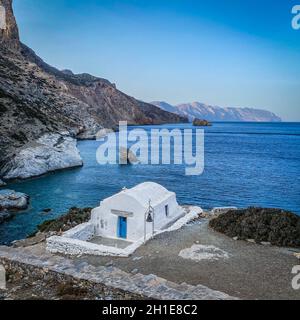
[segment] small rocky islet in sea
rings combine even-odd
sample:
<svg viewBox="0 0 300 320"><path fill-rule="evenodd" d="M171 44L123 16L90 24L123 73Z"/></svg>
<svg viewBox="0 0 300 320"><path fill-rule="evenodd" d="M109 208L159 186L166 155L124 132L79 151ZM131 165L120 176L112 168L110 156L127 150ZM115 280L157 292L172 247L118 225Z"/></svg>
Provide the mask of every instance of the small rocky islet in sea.
<svg viewBox="0 0 300 320"><path fill-rule="evenodd" d="M212 126L212 123L204 119L200 119L196 118L193 121L193 126Z"/></svg>

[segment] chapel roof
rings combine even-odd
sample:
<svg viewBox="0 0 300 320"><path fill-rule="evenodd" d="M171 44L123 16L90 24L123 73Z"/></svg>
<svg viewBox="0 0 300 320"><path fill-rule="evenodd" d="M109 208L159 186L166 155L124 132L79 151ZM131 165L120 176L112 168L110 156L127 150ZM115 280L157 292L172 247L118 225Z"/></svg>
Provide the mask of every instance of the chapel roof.
<svg viewBox="0 0 300 320"><path fill-rule="evenodd" d="M149 200L151 201L151 205L153 206L165 200L174 194L175 193L171 192L159 184L152 182L144 182L130 189L123 189L120 193L115 195L116 197L120 194L124 194L133 198L140 203L143 207L147 208L149 204Z"/></svg>

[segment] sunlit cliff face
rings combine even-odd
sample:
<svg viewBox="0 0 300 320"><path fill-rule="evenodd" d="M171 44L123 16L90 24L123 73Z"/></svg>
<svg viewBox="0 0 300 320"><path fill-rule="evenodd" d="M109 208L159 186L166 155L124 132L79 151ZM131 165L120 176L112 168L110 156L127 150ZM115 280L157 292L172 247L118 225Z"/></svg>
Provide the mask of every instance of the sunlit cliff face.
<svg viewBox="0 0 300 320"><path fill-rule="evenodd" d="M5 7L1 6L0 7L0 28L1 30L5 30L6 28L6 12Z"/></svg>
<svg viewBox="0 0 300 320"><path fill-rule="evenodd" d="M17 50L20 49L19 34L18 29L15 18L13 12L12 4L12 0L0 0L0 43L5 43L6 47L8 47L13 50Z"/></svg>

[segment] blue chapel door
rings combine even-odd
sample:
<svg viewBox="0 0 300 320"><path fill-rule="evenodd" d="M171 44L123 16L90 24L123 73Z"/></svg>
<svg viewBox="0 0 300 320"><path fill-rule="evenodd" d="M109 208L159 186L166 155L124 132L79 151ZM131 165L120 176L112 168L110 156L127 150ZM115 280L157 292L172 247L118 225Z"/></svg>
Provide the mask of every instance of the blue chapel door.
<svg viewBox="0 0 300 320"><path fill-rule="evenodd" d="M119 216L118 221L118 237L121 238L126 239L127 237L127 219L128 218L124 217Z"/></svg>

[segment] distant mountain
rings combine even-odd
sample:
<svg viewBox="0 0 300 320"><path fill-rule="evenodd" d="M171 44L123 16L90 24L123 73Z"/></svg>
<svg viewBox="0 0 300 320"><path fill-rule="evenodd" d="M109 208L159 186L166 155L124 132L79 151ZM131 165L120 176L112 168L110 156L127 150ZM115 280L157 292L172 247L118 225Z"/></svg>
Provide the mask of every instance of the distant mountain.
<svg viewBox="0 0 300 320"><path fill-rule="evenodd" d="M258 122L282 122L281 118L275 114L269 111L265 110L250 108L235 108L231 107L227 108L223 108L218 106L213 106L198 102L189 103L176 105L175 106L161 101L156 101L151 103L166 111L175 113L182 116L188 117L191 122L196 118L200 119L204 119L210 121L238 121L245 122L249 121Z"/></svg>
<svg viewBox="0 0 300 320"><path fill-rule="evenodd" d="M150 103L166 111L174 113L178 113L178 109L177 107L162 101L155 101Z"/></svg>

